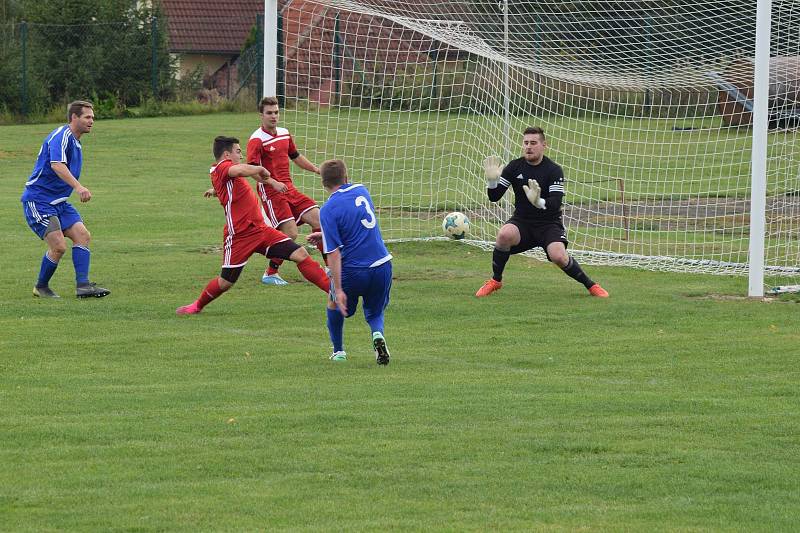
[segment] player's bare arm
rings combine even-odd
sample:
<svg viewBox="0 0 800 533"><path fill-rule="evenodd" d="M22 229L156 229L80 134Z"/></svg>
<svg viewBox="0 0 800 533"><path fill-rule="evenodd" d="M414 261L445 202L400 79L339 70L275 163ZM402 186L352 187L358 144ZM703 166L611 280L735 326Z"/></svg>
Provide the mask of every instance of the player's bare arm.
<svg viewBox="0 0 800 533"><path fill-rule="evenodd" d="M88 202L91 198L91 193L88 188L84 187L72 174L66 164L59 162L52 162L51 167L58 177L72 187L79 196L81 202Z"/></svg>
<svg viewBox="0 0 800 533"><path fill-rule="evenodd" d="M310 172L314 173L319 174L320 172L319 168L311 162L303 155L300 155L294 159L293 158L293 162L301 168Z"/></svg>
<svg viewBox="0 0 800 533"><path fill-rule="evenodd" d="M345 316L347 315L347 297L342 287L341 280L341 273L342 267L340 249L336 249L327 254L328 266L330 270L330 277L333 281L335 297L335 302L341 314Z"/></svg>
<svg viewBox="0 0 800 533"><path fill-rule="evenodd" d="M262 166L240 163L231 166L228 171L228 177L253 177L257 182L266 184L270 177L269 171Z"/></svg>

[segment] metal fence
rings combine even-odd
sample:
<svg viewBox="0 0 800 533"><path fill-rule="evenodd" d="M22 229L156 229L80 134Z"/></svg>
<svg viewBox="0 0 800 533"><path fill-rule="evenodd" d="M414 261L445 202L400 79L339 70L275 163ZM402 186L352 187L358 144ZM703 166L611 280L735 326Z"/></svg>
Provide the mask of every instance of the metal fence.
<svg viewBox="0 0 800 533"><path fill-rule="evenodd" d="M136 20L102 23L92 22L76 25L47 24L23 22L3 25L0 31L0 76L3 80L0 90L0 101L4 111L24 115L33 112L44 112L66 99L80 95L122 106L136 105L148 98L164 98L175 90L174 69L167 51L166 36L156 17L146 21Z"/></svg>

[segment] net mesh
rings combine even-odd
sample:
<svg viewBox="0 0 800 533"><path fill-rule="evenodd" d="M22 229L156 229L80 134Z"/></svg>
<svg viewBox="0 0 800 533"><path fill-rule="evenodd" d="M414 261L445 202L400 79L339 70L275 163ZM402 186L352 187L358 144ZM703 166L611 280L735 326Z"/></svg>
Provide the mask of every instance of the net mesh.
<svg viewBox="0 0 800 533"><path fill-rule="evenodd" d="M463 211L473 224L468 242L490 248L497 231L513 210L511 191L497 205L487 201L482 160L496 154L506 161L519 156L523 129L531 124L544 127L550 147L547 154L563 167L567 182L564 215L572 252L584 262L676 271L721 274L747 272L755 19L756 4L750 0L698 2L605 2L513 1L503 2L295 0L282 7L282 55L278 82L290 124L303 151L316 161L336 156L347 161L353 180L367 184L380 211L383 234L389 240L441 238L441 219L446 212ZM799 277L800 184L794 128L800 120L800 53L798 43L800 4L773 0L770 75L770 127L768 152L766 276Z"/></svg>

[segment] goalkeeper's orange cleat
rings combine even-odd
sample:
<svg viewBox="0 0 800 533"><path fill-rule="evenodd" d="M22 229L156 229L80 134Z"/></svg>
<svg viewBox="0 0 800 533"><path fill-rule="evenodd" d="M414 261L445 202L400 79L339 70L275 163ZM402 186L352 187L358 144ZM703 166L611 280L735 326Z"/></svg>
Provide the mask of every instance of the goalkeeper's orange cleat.
<svg viewBox="0 0 800 533"><path fill-rule="evenodd" d="M496 291L502 288L502 282L497 281L493 279L488 279L476 293L475 296L480 298L487 296Z"/></svg>
<svg viewBox="0 0 800 533"><path fill-rule="evenodd" d="M609 298L609 293L598 284L596 283L589 288L590 295L601 298Z"/></svg>

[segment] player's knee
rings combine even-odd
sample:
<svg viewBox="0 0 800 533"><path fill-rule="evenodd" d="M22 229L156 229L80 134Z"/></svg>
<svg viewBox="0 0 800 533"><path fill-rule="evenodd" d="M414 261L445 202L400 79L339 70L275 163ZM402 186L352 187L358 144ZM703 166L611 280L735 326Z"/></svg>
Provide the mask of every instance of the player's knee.
<svg viewBox="0 0 800 533"><path fill-rule="evenodd" d="M66 252L66 243L62 240L61 242L50 244L49 249L49 254L50 258L56 261L60 260Z"/></svg>
<svg viewBox="0 0 800 533"><path fill-rule="evenodd" d="M505 248L509 248L515 244L515 236L510 232L501 230L497 236L496 243L498 247Z"/></svg>
<svg viewBox="0 0 800 533"><path fill-rule="evenodd" d="M296 239L298 235L298 230L296 226L291 226L283 228L285 227L280 228L281 233L282 232L288 237L293 240L297 240Z"/></svg>
<svg viewBox="0 0 800 533"><path fill-rule="evenodd" d="M310 256L304 247L299 247L289 256L289 260L298 263L303 261Z"/></svg>
<svg viewBox="0 0 800 533"><path fill-rule="evenodd" d="M90 244L91 239L91 235L89 231L85 228L81 228L81 229L75 232L73 236L73 243L77 245L86 246Z"/></svg>
<svg viewBox="0 0 800 533"><path fill-rule="evenodd" d="M332 310L338 309L336 303L330 300L328 300L327 305L327 309Z"/></svg>
<svg viewBox="0 0 800 533"><path fill-rule="evenodd" d="M569 260L569 256L566 251L556 251L554 252L548 252L549 260L558 266L562 268L568 264Z"/></svg>
<svg viewBox="0 0 800 533"><path fill-rule="evenodd" d="M218 283L221 289L225 291L235 284L244 268L242 267L223 267L220 274Z"/></svg>

